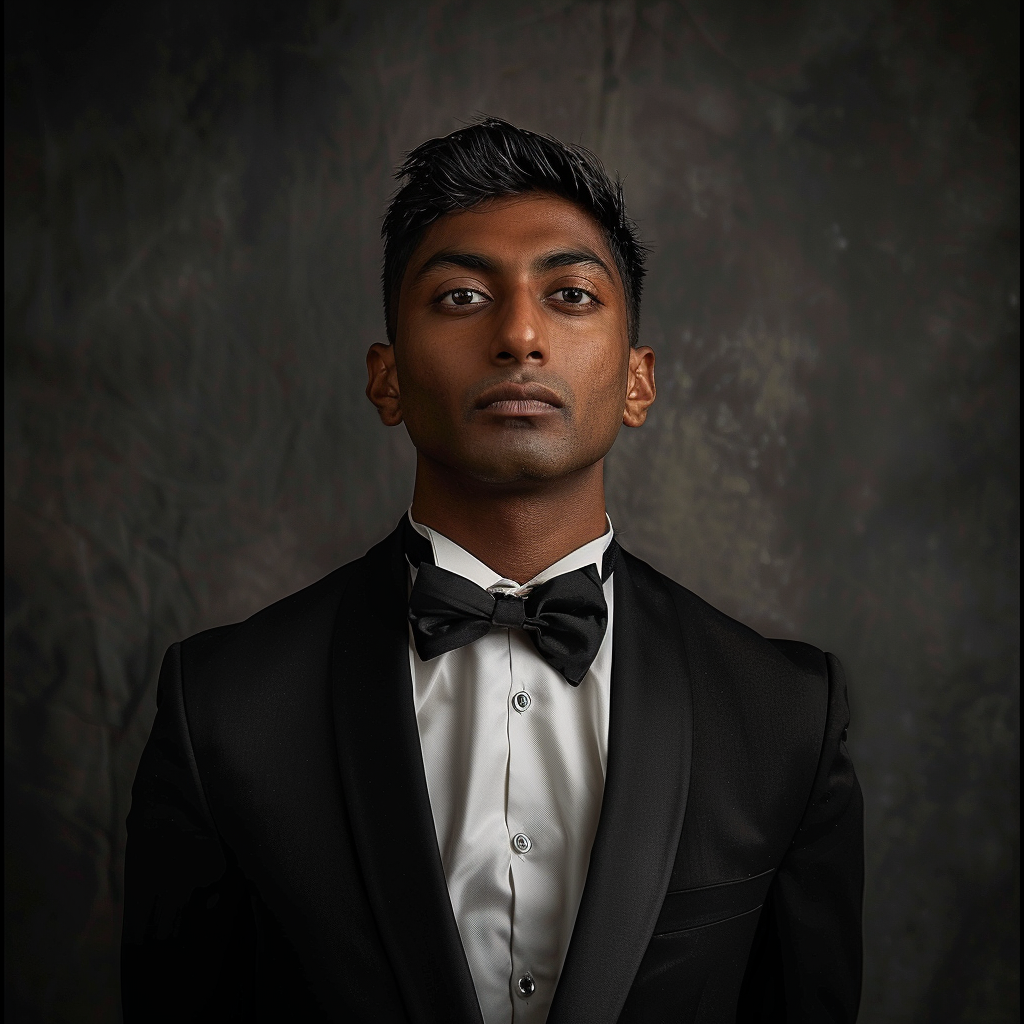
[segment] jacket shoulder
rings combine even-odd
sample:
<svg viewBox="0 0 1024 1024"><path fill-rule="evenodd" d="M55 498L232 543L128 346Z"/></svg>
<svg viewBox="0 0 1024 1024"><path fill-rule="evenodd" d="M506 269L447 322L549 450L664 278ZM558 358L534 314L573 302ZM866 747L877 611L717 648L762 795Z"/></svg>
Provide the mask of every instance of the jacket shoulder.
<svg viewBox="0 0 1024 1024"><path fill-rule="evenodd" d="M790 639L767 638L742 622L724 613L696 594L634 555L623 551L631 575L642 586L660 588L671 597L677 608L686 639L688 648L697 648L693 654L720 659L737 667L744 665L752 669L759 664L808 680L813 679L826 683L828 674L826 655L822 650L808 643Z"/></svg>
<svg viewBox="0 0 1024 1024"><path fill-rule="evenodd" d="M363 559L358 559L334 570L315 582L265 607L241 622L214 627L194 634L180 643L183 672L191 674L219 661L225 656L234 656L244 649L248 655L247 660L264 656L308 633L310 626L332 623L340 600L352 579L357 574Z"/></svg>
<svg viewBox="0 0 1024 1024"><path fill-rule="evenodd" d="M284 701L321 702L330 676L332 646L339 606L349 587L363 585L366 575L382 571L389 557L391 537L386 539L359 558L337 569L312 584L264 608L242 622L203 631L180 643L181 684L190 723L227 721L243 714L265 717Z"/></svg>

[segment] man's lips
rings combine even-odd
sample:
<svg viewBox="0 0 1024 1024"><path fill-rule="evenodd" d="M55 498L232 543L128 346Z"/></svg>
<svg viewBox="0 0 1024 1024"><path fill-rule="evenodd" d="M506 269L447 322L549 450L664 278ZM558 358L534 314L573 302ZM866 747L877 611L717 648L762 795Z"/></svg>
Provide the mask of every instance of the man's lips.
<svg viewBox="0 0 1024 1024"><path fill-rule="evenodd" d="M514 417L533 416L550 413L563 407L562 399L551 389L535 383L503 383L487 389L480 395L475 404L476 409L497 414L504 417Z"/></svg>

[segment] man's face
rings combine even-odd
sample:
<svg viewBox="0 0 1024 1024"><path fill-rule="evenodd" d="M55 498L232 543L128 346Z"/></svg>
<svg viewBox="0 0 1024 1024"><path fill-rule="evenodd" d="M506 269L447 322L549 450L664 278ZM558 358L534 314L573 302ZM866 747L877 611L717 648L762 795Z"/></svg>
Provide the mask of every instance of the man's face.
<svg viewBox="0 0 1024 1024"><path fill-rule="evenodd" d="M623 421L635 426L627 408L634 363L648 370L653 401L653 353L647 350L630 351L624 291L601 228L587 213L565 199L535 194L489 202L442 218L430 227L411 259L402 280L394 350L375 345L368 357L371 378L368 392L387 423L403 420L420 455L481 482L512 485L551 480L599 462L610 448ZM388 410L374 396L374 374L382 384L382 361L395 394Z"/></svg>

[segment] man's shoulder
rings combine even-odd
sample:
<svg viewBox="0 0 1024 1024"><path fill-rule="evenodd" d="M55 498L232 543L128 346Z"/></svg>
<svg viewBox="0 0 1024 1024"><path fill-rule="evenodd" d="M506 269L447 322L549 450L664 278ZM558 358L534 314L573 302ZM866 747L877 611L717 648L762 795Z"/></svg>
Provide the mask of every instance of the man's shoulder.
<svg viewBox="0 0 1024 1024"><path fill-rule="evenodd" d="M639 559L627 555L629 574L642 588L654 590L675 607L686 665L682 666L692 701L695 729L704 744L713 743L715 755L705 745L707 756L762 766L789 764L801 779L817 765L832 691L828 656L817 647L796 640L768 638L724 612Z"/></svg>
<svg viewBox="0 0 1024 1024"><path fill-rule="evenodd" d="M740 672L742 676L765 669L792 673L798 677L822 681L826 679L828 671L825 652L811 644L799 640L766 637L741 621L725 613L695 593L633 554L622 550L631 576L642 587L659 589L675 603L690 662L716 662Z"/></svg>
<svg viewBox="0 0 1024 1024"><path fill-rule="evenodd" d="M332 638L340 604L349 587L361 585L361 577L374 569L374 559L379 557L386 540L358 558L336 569L309 585L268 605L242 621L201 631L180 642L180 651L183 680L214 676L221 678L243 675L251 682L269 674L279 675L283 671L291 674L328 663Z"/></svg>

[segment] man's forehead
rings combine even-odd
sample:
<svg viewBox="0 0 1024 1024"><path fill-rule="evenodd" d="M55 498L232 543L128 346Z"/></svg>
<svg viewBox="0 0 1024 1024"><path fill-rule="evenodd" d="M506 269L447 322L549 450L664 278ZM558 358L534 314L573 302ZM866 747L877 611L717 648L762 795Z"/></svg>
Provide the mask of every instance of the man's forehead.
<svg viewBox="0 0 1024 1024"><path fill-rule="evenodd" d="M475 206L443 215L429 227L414 255L414 262L424 262L440 250L472 244L511 254L535 255L540 250L555 248L593 249L602 260L612 258L603 229L589 212L566 199L541 193L532 193L528 195L486 200Z"/></svg>

